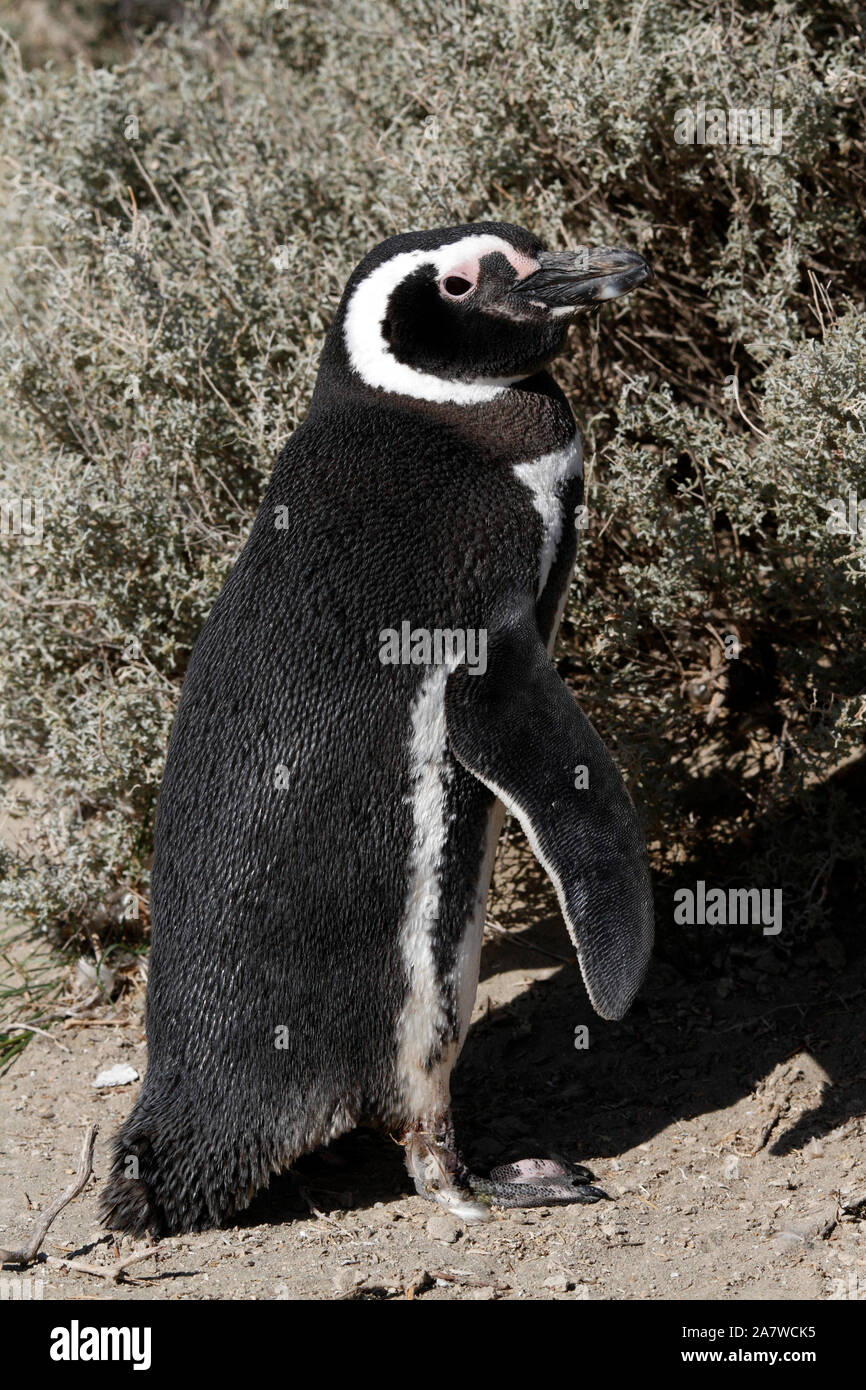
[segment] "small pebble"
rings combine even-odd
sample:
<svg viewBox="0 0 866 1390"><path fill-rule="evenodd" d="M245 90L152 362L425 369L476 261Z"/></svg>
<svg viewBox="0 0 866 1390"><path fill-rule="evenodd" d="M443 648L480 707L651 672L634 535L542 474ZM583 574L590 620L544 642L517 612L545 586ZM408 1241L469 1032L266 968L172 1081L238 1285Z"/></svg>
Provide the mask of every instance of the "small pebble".
<svg viewBox="0 0 866 1390"><path fill-rule="evenodd" d="M446 1215L436 1215L429 1219L426 1226L426 1231L430 1238L446 1245L452 1244L457 1241L461 1228L454 1219Z"/></svg>
<svg viewBox="0 0 866 1390"><path fill-rule="evenodd" d="M544 1280L543 1286L554 1291L563 1292L567 1291L572 1286L571 1282L563 1272L559 1272Z"/></svg>
<svg viewBox="0 0 866 1390"><path fill-rule="evenodd" d="M139 1079L139 1072L129 1064L117 1064L113 1067L99 1073L96 1078L91 1084L95 1088L112 1087L126 1085Z"/></svg>

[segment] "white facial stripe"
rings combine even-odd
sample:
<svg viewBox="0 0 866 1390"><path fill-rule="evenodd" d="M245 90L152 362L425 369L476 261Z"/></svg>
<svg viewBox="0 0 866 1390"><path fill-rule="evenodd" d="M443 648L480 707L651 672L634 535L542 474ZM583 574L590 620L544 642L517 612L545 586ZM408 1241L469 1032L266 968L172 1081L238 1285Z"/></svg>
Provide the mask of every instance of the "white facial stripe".
<svg viewBox="0 0 866 1390"><path fill-rule="evenodd" d="M395 360L382 336L381 327L391 295L399 283L421 265L432 264L439 280L464 263L498 251L506 256L521 278L537 268L537 263L520 253L504 239L491 234L479 234L427 251L422 250L400 253L378 267L357 286L347 307L344 328L345 343L351 365L368 385L419 399L468 405L495 399L520 378L490 379L479 378L471 381L449 381Z"/></svg>

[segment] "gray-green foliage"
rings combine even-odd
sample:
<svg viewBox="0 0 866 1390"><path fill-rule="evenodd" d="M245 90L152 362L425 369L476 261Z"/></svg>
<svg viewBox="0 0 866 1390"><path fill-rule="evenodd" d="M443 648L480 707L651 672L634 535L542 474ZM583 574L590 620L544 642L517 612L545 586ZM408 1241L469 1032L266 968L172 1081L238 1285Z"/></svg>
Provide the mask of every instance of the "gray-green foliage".
<svg viewBox="0 0 866 1390"><path fill-rule="evenodd" d="M584 557L561 650L563 669L630 769L647 810L658 868L757 837L770 872L796 872L775 850L772 828L838 765L860 747L863 732L864 534L828 528L830 499L866 498L863 180L863 44L845 6L777 3L738 11L701 0L581 4L568 0L353 0L345 5L228 0L146 40L118 66L26 71L8 45L3 143L12 213L6 249L3 494L44 498L45 538L39 547L4 541L2 751L6 771L37 780L40 845L28 860L6 855L3 901L38 924L104 930L126 892L146 897L150 827L167 734L191 644L247 531L275 451L305 412L324 328L348 272L370 245L398 229L496 217L530 226L553 245L602 242L640 247L656 265L656 284L579 327L559 375L571 391L591 457ZM784 113L783 151L675 144L675 111L697 105L776 106ZM857 860L840 817L838 838L802 861L810 884L823 861ZM727 635L741 644L737 661L720 658Z"/></svg>

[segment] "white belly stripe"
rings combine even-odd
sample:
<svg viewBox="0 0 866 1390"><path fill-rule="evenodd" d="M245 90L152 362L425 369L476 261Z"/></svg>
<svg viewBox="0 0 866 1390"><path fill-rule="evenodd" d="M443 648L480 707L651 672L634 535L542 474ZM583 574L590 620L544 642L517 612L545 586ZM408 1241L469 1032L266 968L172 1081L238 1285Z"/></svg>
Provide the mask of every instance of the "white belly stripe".
<svg viewBox="0 0 866 1390"><path fill-rule="evenodd" d="M473 903L458 950L453 979L448 982L458 1005L459 1040L445 1049L440 1063L427 1071L426 1064L448 1030L448 1018L442 983L437 973L433 944L439 914L441 865L447 836L445 809L450 778L446 757L448 744L444 705L445 687L452 665L435 666L422 680L411 711L410 771L413 832L408 885L401 928L401 948L409 986L399 1023L398 1073L407 1114L416 1118L440 1115L449 1102L449 1075L467 1035L476 992L486 899L505 808L499 801L491 807ZM565 448L513 468L517 478L529 488L544 528L539 561L538 596L544 590L561 539L565 519L560 494L564 484L582 468L582 450L578 434ZM567 582L549 646L554 640L568 590Z"/></svg>
<svg viewBox="0 0 866 1390"><path fill-rule="evenodd" d="M579 435L575 434L570 442L562 449L514 467L515 477L531 490L533 503L541 517L544 529L539 564L539 580L537 598L543 593L562 535L564 516L560 493L567 480L582 471L582 449Z"/></svg>
<svg viewBox="0 0 866 1390"><path fill-rule="evenodd" d="M433 1077L426 1070L427 1061L447 1031L448 1019L432 945L439 912L441 862L447 835L445 808L449 777L446 770L447 735L444 704L445 686L451 667L445 664L431 669L423 678L411 712L410 768L413 840L409 864L409 877L401 930L401 946L409 987L399 1023L398 1073L409 1115L423 1116L436 1099L430 1094Z"/></svg>

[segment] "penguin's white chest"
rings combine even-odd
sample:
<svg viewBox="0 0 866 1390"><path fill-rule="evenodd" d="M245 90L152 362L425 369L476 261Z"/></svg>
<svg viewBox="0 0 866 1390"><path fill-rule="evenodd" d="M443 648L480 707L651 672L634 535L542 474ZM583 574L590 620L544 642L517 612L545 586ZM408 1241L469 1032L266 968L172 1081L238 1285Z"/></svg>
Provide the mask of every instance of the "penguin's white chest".
<svg viewBox="0 0 866 1390"><path fill-rule="evenodd" d="M566 519L563 498L568 481L582 472L582 450L580 437L576 432L571 441L563 448L528 462L514 465L514 475L531 491L533 504L542 521L542 542L539 557L539 572L537 598L543 592L561 540ZM573 519L569 518L569 524L573 524Z"/></svg>

